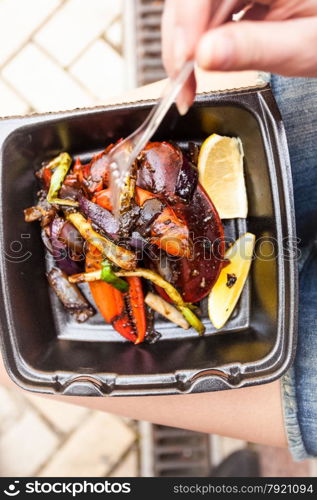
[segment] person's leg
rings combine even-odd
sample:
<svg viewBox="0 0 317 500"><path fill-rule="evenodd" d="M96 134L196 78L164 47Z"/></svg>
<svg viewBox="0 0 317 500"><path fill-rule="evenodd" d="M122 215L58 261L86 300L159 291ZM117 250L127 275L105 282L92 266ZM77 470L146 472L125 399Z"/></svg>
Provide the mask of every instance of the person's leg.
<svg viewBox="0 0 317 500"><path fill-rule="evenodd" d="M286 446L287 444L284 430L280 388L280 383L278 381L268 384L249 388L191 395L144 397L101 398L87 397L46 396L94 409L105 411L132 418L170 426L217 434L275 446ZM6 373L0 357L0 384L17 389L16 385L11 381Z"/></svg>
<svg viewBox="0 0 317 500"><path fill-rule="evenodd" d="M317 218L317 79L299 78L295 79L272 76L272 84L283 118L288 140L292 169L297 232L300 242L301 258L299 262L300 276L299 299L299 328L297 352L293 368L284 378L283 383L284 387L285 401L287 401L287 393L292 393L290 404L286 403L285 410L285 418L289 441L294 457L298 459L304 458L308 455L317 456L317 367L316 363L317 349L317 253L316 244L317 226L316 222ZM297 404L296 415L293 406L293 399ZM298 434L298 424L301 432Z"/></svg>
<svg viewBox="0 0 317 500"><path fill-rule="evenodd" d="M288 78L272 75L271 82L274 94L281 112L287 137L292 170L297 234L300 239L300 247L305 247L312 241L317 233L317 226L315 222L317 218L317 102L317 79L299 78Z"/></svg>
<svg viewBox="0 0 317 500"><path fill-rule="evenodd" d="M300 331L296 358L294 363L294 367L296 398L298 406L298 419L305 448L310 456L317 456L317 365L316 361L317 355L317 248L313 246L310 254L305 263L300 276Z"/></svg>

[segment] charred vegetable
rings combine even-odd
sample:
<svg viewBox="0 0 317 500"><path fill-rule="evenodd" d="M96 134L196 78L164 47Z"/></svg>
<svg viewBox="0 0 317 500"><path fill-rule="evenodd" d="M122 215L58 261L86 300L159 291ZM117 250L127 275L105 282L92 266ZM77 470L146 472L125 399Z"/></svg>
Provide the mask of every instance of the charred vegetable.
<svg viewBox="0 0 317 500"><path fill-rule="evenodd" d="M119 228L119 224L112 214L105 208L89 200L85 196L81 195L79 197L79 207L82 213L96 225L114 240L118 239Z"/></svg>
<svg viewBox="0 0 317 500"><path fill-rule="evenodd" d="M205 327L196 315L192 311L188 304L185 303L179 293L174 287L164 280L156 273L150 270L144 269L137 269L134 271L122 271L115 274L118 276L126 277L133 276L142 277L151 281L160 288L164 290L164 291L171 301L175 303L178 308L190 325L201 335L205 332Z"/></svg>
<svg viewBox="0 0 317 500"><path fill-rule="evenodd" d="M196 189L198 181L198 171L196 167L188 160L186 156L182 153L182 165L179 171L175 187L175 194L188 203L192 200L193 195Z"/></svg>
<svg viewBox="0 0 317 500"><path fill-rule="evenodd" d="M97 248L101 252L103 256L107 258L118 266L127 270L133 270L136 266L136 257L134 253L113 243L113 242L97 233L90 224L80 213L76 212L67 214L67 219L76 227L84 239Z"/></svg>
<svg viewBox="0 0 317 500"><path fill-rule="evenodd" d="M68 221L64 221L64 222L59 233L58 238L61 242L66 244L70 252L71 258L76 261L82 259L84 254L84 247L85 242L77 229Z"/></svg>
<svg viewBox="0 0 317 500"><path fill-rule="evenodd" d="M68 275L70 275L81 271L83 268L82 262L75 260L71 257L72 253L65 241L61 240L61 234L64 227L66 223L64 219L60 217L55 217L51 224L49 228L49 238L51 245L52 250L52 254L57 265L62 271ZM83 249L80 250L83 252Z"/></svg>
<svg viewBox="0 0 317 500"><path fill-rule="evenodd" d="M146 235L151 237L150 242L155 245L164 250L171 255L175 256L186 257L190 257L190 250L189 233L187 225L176 215L174 210L165 202L165 205L161 200L161 204L158 208L157 213L152 215L152 221L149 221L147 225L148 230ZM159 201L157 197L151 193L141 188L137 188L136 191L137 195L135 199L145 212L147 209L147 204L155 201Z"/></svg>
<svg viewBox="0 0 317 500"><path fill-rule="evenodd" d="M224 252L224 236L222 224L216 209L200 184L193 181L194 188L190 195L190 202L177 195L176 188L178 180L183 177L180 172L187 172L186 177L191 179L187 169L193 169L193 180L198 172L191 162L185 160L179 148L163 142L164 143L149 143L141 158L141 166L136 184L143 190L142 194L148 190L165 200L171 202L175 216L187 230L188 245L187 252L178 254L179 249L184 249L185 232L171 231L163 246L158 233L159 246L166 250L171 256L180 255L184 258L176 260L170 259L174 274L173 284L180 290L184 301L194 303L203 299L209 292L216 281L222 267ZM158 271L160 259L160 254L156 252L156 256L152 260L152 267ZM156 288L165 300L171 300L162 289ZM155 222L159 223L159 217ZM189 243L189 235L192 244Z"/></svg>
<svg viewBox="0 0 317 500"><path fill-rule="evenodd" d="M173 200L175 195L181 198L189 204L198 183L198 172L196 168L183 152L178 147L167 142L154 142L148 144L141 156L141 166L138 173L137 182L137 186L164 197L168 200Z"/></svg>
<svg viewBox="0 0 317 500"><path fill-rule="evenodd" d="M99 281L93 281L89 283L91 292L94 298L95 303L106 322L111 323L116 331L122 336L136 344L143 342L147 329L146 314L141 280L138 278L128 278L127 280L129 289L126 293L122 293L111 285L101 280L102 270L102 254L90 244L86 259L86 265L87 275L99 273ZM72 276L70 280L75 281Z"/></svg>
<svg viewBox="0 0 317 500"><path fill-rule="evenodd" d="M109 173L109 165L107 155L112 148L114 144L110 144L104 151L94 157L90 163L82 169L82 182L84 186L85 186L89 193L95 193L101 191L108 181Z"/></svg>
<svg viewBox="0 0 317 500"><path fill-rule="evenodd" d="M64 199L58 198L58 193L62 186L64 180L71 165L72 160L68 153L62 153L50 162L46 167L51 170L55 169L50 180L50 185L49 190L47 196L47 201L52 204L57 204L75 207L79 204L73 200Z"/></svg>
<svg viewBox="0 0 317 500"><path fill-rule="evenodd" d="M212 203L198 181L198 175L195 163L197 159L197 146L189 146L189 153L168 142L152 142L147 145L134 163L120 199L120 216L118 221L112 211L111 198L109 188L109 161L107 153L112 149L112 145L92 158L91 162L84 164L78 157L74 163L68 153L62 153L38 171L37 176L41 183L38 205L25 210L25 221L41 221L43 242L54 258L59 269L54 268L48 275L49 282L67 309L80 321L87 319L93 312L75 283L87 282L101 315L120 335L136 344L152 339L158 339L160 335L154 329L151 308L185 329L192 325L201 336L206 328L194 311L194 303L198 302L210 292L224 264L224 245L222 224ZM148 293L144 299L143 285ZM152 293L156 289L159 295Z"/></svg>
<svg viewBox="0 0 317 500"><path fill-rule="evenodd" d="M122 292L126 292L129 290L129 286L127 282L127 281L117 277L114 273L112 269L110 262L106 259L102 261L101 266L101 280L106 282L113 286L115 288Z"/></svg>
<svg viewBox="0 0 317 500"><path fill-rule="evenodd" d="M214 206L202 187L198 185L189 206L181 203L174 208L176 214L181 213L184 217L187 223L193 242L192 252L191 257L178 260L176 264L178 278L174 284L182 291L182 295L185 301L194 303L203 299L209 292L215 283L223 266L225 248L223 227L218 214Z"/></svg>
<svg viewBox="0 0 317 500"><path fill-rule="evenodd" d="M196 315L192 311L188 304L184 302L180 294L171 284L167 282L158 274L148 269L137 268L133 271L121 271L114 273L119 277L126 277L127 279L133 277L144 278L152 282L163 290L172 302L174 303L190 325L201 335L205 332L205 327ZM77 283L99 281L102 279L102 271L97 271L90 273L84 273L69 277L70 283Z"/></svg>
<svg viewBox="0 0 317 500"><path fill-rule="evenodd" d="M167 319L172 322L184 329L188 329L190 326L182 314L173 306L158 295L156 295L149 291L145 298L145 303L154 310Z"/></svg>
<svg viewBox="0 0 317 500"><path fill-rule="evenodd" d="M25 209L24 212L25 221L28 222L40 221L43 228L50 223L54 218L56 214L55 208L50 204L46 200L43 195L44 195L43 191L40 191L38 205Z"/></svg>
<svg viewBox="0 0 317 500"><path fill-rule="evenodd" d="M95 314L93 307L89 303L82 294L77 286L69 282L66 274L61 270L57 268L52 268L50 272L47 275L48 280L50 285L53 289L58 297L61 301L68 312L79 322L83 322Z"/></svg>
<svg viewBox="0 0 317 500"><path fill-rule="evenodd" d="M107 189L103 189L103 190L96 193L92 201L95 203L111 212L112 210L111 197L110 190L108 187Z"/></svg>
<svg viewBox="0 0 317 500"><path fill-rule="evenodd" d="M148 144L141 154L140 162L137 178L137 186L145 190L161 196L168 200L172 199L175 194L175 190L177 179L183 163L183 156L181 150L177 147L167 142L154 142Z"/></svg>

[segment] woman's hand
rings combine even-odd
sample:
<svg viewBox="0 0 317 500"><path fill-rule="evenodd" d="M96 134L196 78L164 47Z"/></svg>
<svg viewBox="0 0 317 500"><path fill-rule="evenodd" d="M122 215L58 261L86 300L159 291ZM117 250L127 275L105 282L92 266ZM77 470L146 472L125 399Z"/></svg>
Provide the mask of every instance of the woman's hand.
<svg viewBox="0 0 317 500"><path fill-rule="evenodd" d="M259 0L239 23L229 21L219 26L212 27L212 22L217 10L225 0L166 0L162 26L163 50L163 60L168 74L174 74L186 59L195 58L199 66L206 70L228 71L252 69L267 71L289 76L298 76L317 77L317 0ZM180 112L184 113L192 102L196 86L193 76L188 82L178 101ZM236 11L243 7L247 2L239 2Z"/></svg>

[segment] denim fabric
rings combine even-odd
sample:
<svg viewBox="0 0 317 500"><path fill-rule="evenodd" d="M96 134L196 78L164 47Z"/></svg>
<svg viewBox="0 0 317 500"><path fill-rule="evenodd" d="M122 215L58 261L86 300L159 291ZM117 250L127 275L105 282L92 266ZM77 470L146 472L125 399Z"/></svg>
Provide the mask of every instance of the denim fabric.
<svg viewBox="0 0 317 500"><path fill-rule="evenodd" d="M317 456L317 247L316 243L317 239L317 79L295 78L284 78L272 75L271 81L272 87L282 115L287 135L291 160L294 188L297 234L300 239L301 257L299 264L300 275L299 306L299 333L297 353L293 367L282 379L282 385L285 420L290 449L295 460L301 460L310 456Z"/></svg>

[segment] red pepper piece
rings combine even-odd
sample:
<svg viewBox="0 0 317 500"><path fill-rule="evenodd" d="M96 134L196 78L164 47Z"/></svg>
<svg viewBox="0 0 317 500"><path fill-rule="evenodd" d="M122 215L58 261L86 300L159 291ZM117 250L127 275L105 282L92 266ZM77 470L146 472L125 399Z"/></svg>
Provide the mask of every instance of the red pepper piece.
<svg viewBox="0 0 317 500"><path fill-rule="evenodd" d="M109 180L109 166L108 162L107 155L112 148L114 144L110 144L105 150L98 154L94 156L92 160L88 164L80 166L80 164L76 162L74 168L78 176L78 180L88 193L93 194L100 191L108 184Z"/></svg>
<svg viewBox="0 0 317 500"><path fill-rule="evenodd" d="M128 277L127 280L129 284L129 290L126 295L130 303L133 320L136 328L137 334L137 338L135 344L143 342L145 336L146 330L146 317L145 310L143 289L141 279L137 277Z"/></svg>
<svg viewBox="0 0 317 500"><path fill-rule="evenodd" d="M42 178L44 185L48 190L50 185L52 174L52 172L50 168L46 167L43 170L43 174Z"/></svg>
<svg viewBox="0 0 317 500"><path fill-rule="evenodd" d="M76 173L82 170L83 165L82 164L79 158L77 157L74 164L73 168L73 172Z"/></svg>
<svg viewBox="0 0 317 500"><path fill-rule="evenodd" d="M144 339L146 331L146 318L143 292L141 279L136 277L128 277L129 287L129 291L124 294L107 283L102 281L92 282L89 283L90 289L96 305L106 322L111 323L116 331L122 336L136 344L141 343ZM98 270L101 268L102 257L99 251L90 245L86 257L86 272Z"/></svg>
<svg viewBox="0 0 317 500"><path fill-rule="evenodd" d="M176 215L170 207L165 207L162 212L151 225L151 242L167 252L169 254L175 256L186 257L190 257L189 235L188 228Z"/></svg>
<svg viewBox="0 0 317 500"><path fill-rule="evenodd" d="M82 182L83 177L82 176L82 171L84 167L81 163L80 159L78 157L75 161L74 165L71 172L66 176L64 181L63 184L72 187L80 187Z"/></svg>
<svg viewBox="0 0 317 500"><path fill-rule="evenodd" d="M96 193L92 200L95 203L110 211L112 211L111 197L109 188L100 191Z"/></svg>
<svg viewBox="0 0 317 500"><path fill-rule="evenodd" d="M126 338L130 340L135 344L139 344L143 342L146 332L146 318L143 292L141 279L137 277L130 277L126 279L129 283L129 290L127 293L123 294L119 292L124 299L125 305L125 312L113 320L112 324L116 331Z"/></svg>
<svg viewBox="0 0 317 500"><path fill-rule="evenodd" d="M172 208L168 205L166 205L162 212L154 221L151 225L151 243L156 245L171 255L175 256L186 257L190 257L190 250L189 233L187 225L177 216ZM136 187L136 201L139 206L142 206L148 199L159 198L159 196L138 187Z"/></svg>
<svg viewBox="0 0 317 500"><path fill-rule="evenodd" d="M144 202L150 199L153 199L158 197L158 196L144 189L137 187L136 188L136 194L135 196L136 202L139 206L143 206Z"/></svg>

